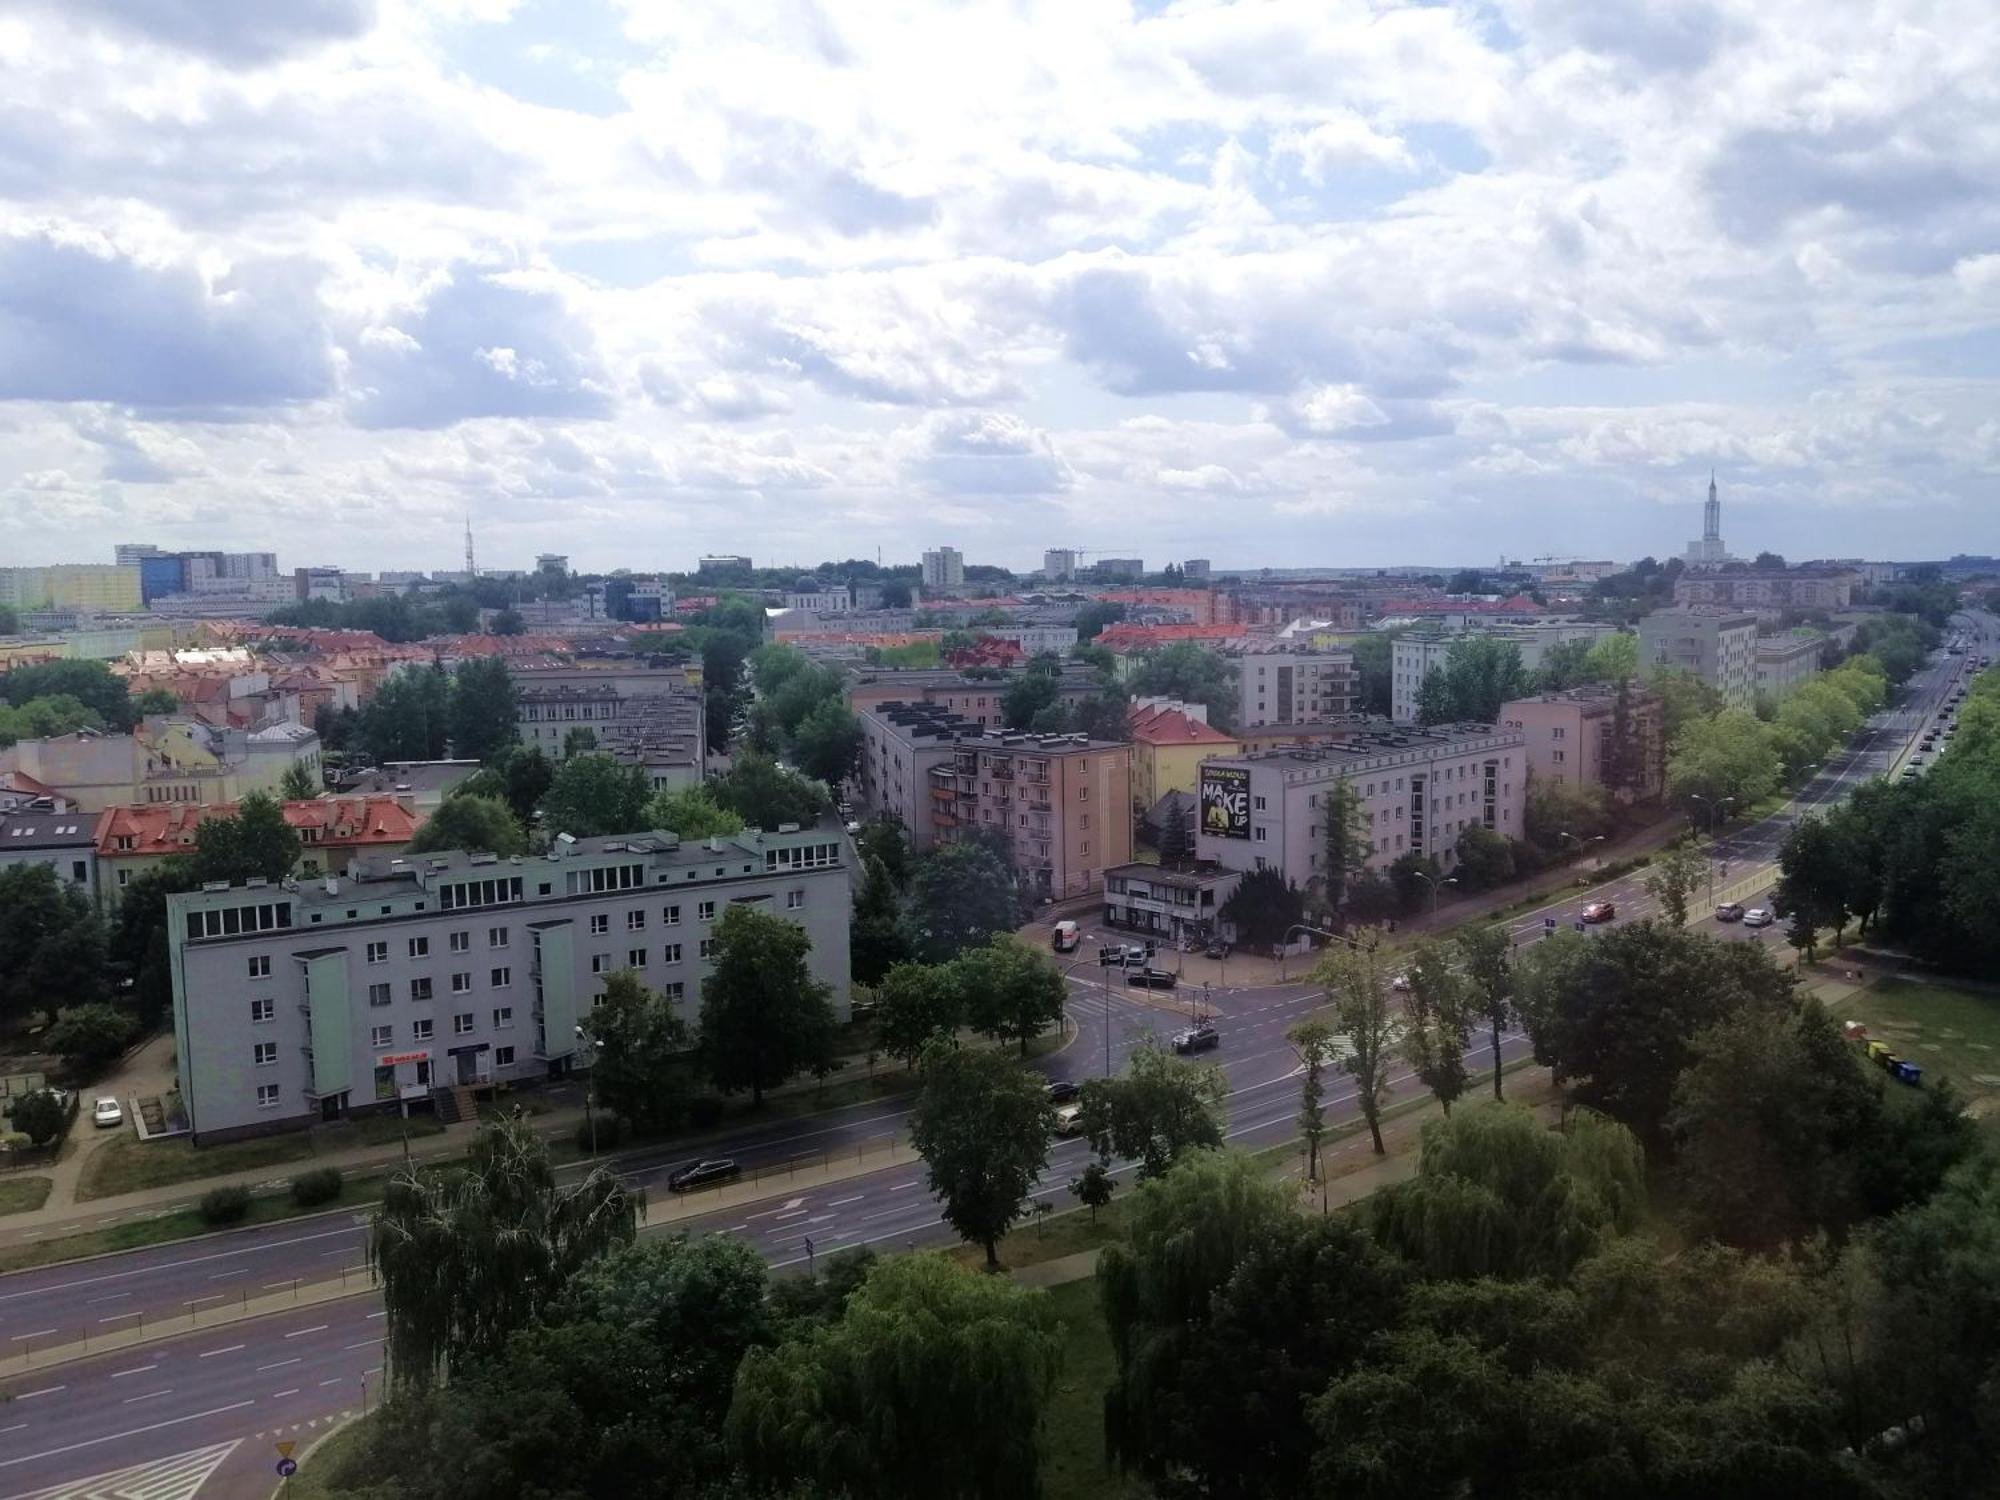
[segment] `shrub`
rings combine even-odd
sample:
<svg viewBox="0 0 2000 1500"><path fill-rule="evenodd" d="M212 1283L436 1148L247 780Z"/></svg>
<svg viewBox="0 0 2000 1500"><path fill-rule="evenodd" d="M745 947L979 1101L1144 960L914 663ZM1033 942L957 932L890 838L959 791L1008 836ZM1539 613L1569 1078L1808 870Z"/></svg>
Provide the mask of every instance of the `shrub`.
<svg viewBox="0 0 2000 1500"><path fill-rule="evenodd" d="M71 1112L54 1091L43 1089L25 1095L15 1103L12 1115L13 1126L37 1147L45 1146L58 1137L69 1122Z"/></svg>
<svg viewBox="0 0 2000 1500"><path fill-rule="evenodd" d="M242 1220L247 1214L251 1197L249 1189L241 1185L225 1185L210 1190L200 1199L199 1212L205 1222L212 1225L230 1224Z"/></svg>
<svg viewBox="0 0 2000 1500"><path fill-rule="evenodd" d="M93 1075L117 1058L138 1036L142 1028L136 1016L107 1003L92 1003L61 1009L42 1037L42 1046L61 1055L67 1068L75 1075Z"/></svg>
<svg viewBox="0 0 2000 1500"><path fill-rule="evenodd" d="M594 1118L595 1148L599 1151L616 1149L623 1135L623 1120L618 1116L608 1112L598 1112ZM587 1119L577 1125L575 1136L575 1142L579 1150L591 1151L593 1141L593 1124Z"/></svg>
<svg viewBox="0 0 2000 1500"><path fill-rule="evenodd" d="M291 1196L297 1206L312 1207L331 1202L340 1197L344 1184L343 1174L337 1167L328 1166L307 1171L294 1178L290 1185Z"/></svg>

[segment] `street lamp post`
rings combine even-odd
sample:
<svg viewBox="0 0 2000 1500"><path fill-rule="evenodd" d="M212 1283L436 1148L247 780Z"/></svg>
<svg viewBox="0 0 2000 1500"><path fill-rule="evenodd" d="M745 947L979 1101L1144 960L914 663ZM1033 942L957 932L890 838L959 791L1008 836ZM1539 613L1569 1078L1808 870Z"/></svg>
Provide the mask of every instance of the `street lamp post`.
<svg viewBox="0 0 2000 1500"><path fill-rule="evenodd" d="M1430 916L1434 924L1440 887L1445 884L1458 884L1457 877L1434 877L1421 870L1412 869L1412 873L1426 881L1430 891Z"/></svg>
<svg viewBox="0 0 2000 1500"><path fill-rule="evenodd" d="M597 1156L597 1144L594 1121L594 1103L595 1081L593 1067L586 1083L586 1108L587 1130L590 1143L590 1154L593 1159ZM590 1039L583 1025L577 1025L574 1029L580 1047Z"/></svg>
<svg viewBox="0 0 2000 1500"><path fill-rule="evenodd" d="M1586 840L1570 831L1559 831L1558 835L1559 839L1564 839L1575 845L1578 851L1587 843L1605 842L1605 836L1599 835Z"/></svg>

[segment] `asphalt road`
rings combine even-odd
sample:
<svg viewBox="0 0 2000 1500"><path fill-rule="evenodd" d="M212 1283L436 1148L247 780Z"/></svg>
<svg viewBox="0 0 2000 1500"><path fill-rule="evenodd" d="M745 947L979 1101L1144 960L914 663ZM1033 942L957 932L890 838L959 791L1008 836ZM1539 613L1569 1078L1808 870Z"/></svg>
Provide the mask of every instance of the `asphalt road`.
<svg viewBox="0 0 2000 1500"><path fill-rule="evenodd" d="M150 1465L150 1500L269 1494L274 1437L307 1438L314 1424L361 1405L363 1376L379 1382L380 1301L373 1293L176 1338L14 1379L0 1393L0 1495L12 1496L134 1465ZM187 1315L190 1303L281 1290L295 1278L316 1281L360 1265L366 1217L347 1212L0 1277L0 1341L29 1340L41 1347L137 1321ZM1111 1068L1146 1036L1172 1034L1196 1004L1213 1014L1224 1041L1213 1055L1230 1080L1228 1139L1249 1147L1290 1139L1295 1128L1297 1062L1282 1037L1319 999L1306 985L1142 995L1102 983L1088 965L1070 976L1074 1038L1041 1064L1052 1078L1089 1078ZM918 1164L905 1163L794 1195L777 1186L769 1198L684 1221L687 1227L741 1236L782 1269L854 1245L916 1245L949 1241ZM1729 866L1717 883L1741 881L1772 861L1790 823L1805 812L1833 804L1867 777L1893 773L1969 666L1967 657L1945 657L1911 679L1899 707L1878 718L1782 812L1728 833L1717 846ZM726 1149L748 1166L844 1152L907 1130L905 1111L859 1106L746 1132ZM1565 896L1508 922L1523 945L1540 937L1545 915L1565 926L1587 901L1611 900L1622 923L1654 910L1640 875ZM1034 1196L1055 1206L1068 1202L1067 1183L1087 1158L1083 1141L1057 1144ZM1975 655L2000 643L2000 618L1968 620ZM658 1199L674 1158L630 1174ZM1353 1090L1335 1083L1327 1103L1330 1119L1354 1114ZM1526 1051L1525 1038L1510 1034L1503 1049L1510 1058ZM1711 931L1745 939L1745 929L1706 922ZM1399 1095L1418 1087L1406 1074L1395 1081Z"/></svg>

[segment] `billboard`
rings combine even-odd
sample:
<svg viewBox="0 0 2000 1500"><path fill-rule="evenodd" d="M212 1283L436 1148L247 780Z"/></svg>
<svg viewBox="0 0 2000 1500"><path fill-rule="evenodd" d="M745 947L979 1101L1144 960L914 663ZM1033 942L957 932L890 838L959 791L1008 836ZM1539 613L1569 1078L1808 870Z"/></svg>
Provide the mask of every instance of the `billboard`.
<svg viewBox="0 0 2000 1500"><path fill-rule="evenodd" d="M1250 772L1244 768L1203 766L1200 773L1199 799L1201 831L1209 836L1242 839L1250 839Z"/></svg>

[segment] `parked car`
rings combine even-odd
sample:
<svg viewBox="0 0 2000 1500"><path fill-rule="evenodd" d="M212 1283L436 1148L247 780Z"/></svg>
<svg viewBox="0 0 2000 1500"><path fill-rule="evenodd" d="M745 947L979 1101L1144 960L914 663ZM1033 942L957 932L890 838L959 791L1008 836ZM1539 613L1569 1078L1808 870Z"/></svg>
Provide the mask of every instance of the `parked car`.
<svg viewBox="0 0 2000 1500"><path fill-rule="evenodd" d="M1053 1104L1062 1104L1078 1099L1080 1092L1080 1085L1073 1080L1055 1080L1048 1083L1046 1090L1048 1101Z"/></svg>
<svg viewBox="0 0 2000 1500"><path fill-rule="evenodd" d="M1065 953L1074 951L1080 943L1081 935L1079 925L1074 919L1055 922L1051 930L1051 946L1054 952Z"/></svg>
<svg viewBox="0 0 2000 1500"><path fill-rule="evenodd" d="M1055 1133L1060 1136L1067 1137L1079 1134L1082 1129L1082 1109L1080 1104L1070 1104L1056 1110Z"/></svg>
<svg viewBox="0 0 2000 1500"><path fill-rule="evenodd" d="M1599 901L1586 904L1580 913L1581 920L1587 923L1598 924L1612 921L1616 913L1615 903L1607 901Z"/></svg>
<svg viewBox="0 0 2000 1500"><path fill-rule="evenodd" d="M1717 921L1727 923L1742 920L1745 914L1745 909L1740 903L1728 902L1717 905L1714 915Z"/></svg>
<svg viewBox="0 0 2000 1500"><path fill-rule="evenodd" d="M1176 1053L1185 1054L1216 1048L1219 1044L1219 1034L1214 1026L1204 1024L1181 1031L1174 1036L1173 1045Z"/></svg>
<svg viewBox="0 0 2000 1500"><path fill-rule="evenodd" d="M1127 986L1161 990L1171 990L1177 987L1177 977L1170 971L1142 967L1137 969L1127 969L1126 982Z"/></svg>
<svg viewBox="0 0 2000 1500"><path fill-rule="evenodd" d="M1773 913L1769 910L1764 908L1750 908L1744 913L1743 922L1746 927L1757 928L1771 926L1775 920Z"/></svg>
<svg viewBox="0 0 2000 1500"><path fill-rule="evenodd" d="M1205 957L1215 960L1223 960L1228 958L1233 950L1232 943L1219 939L1212 939L1203 950Z"/></svg>
<svg viewBox="0 0 2000 1500"><path fill-rule="evenodd" d="M742 1174L739 1163L729 1157L697 1162L676 1170L667 1179L668 1188L674 1192L686 1192L694 1189L737 1179Z"/></svg>
<svg viewBox="0 0 2000 1500"><path fill-rule="evenodd" d="M106 1096L97 1098L93 1103L92 1116L94 1125L101 1128L117 1127L123 1123L123 1110L118 1098Z"/></svg>

